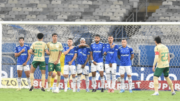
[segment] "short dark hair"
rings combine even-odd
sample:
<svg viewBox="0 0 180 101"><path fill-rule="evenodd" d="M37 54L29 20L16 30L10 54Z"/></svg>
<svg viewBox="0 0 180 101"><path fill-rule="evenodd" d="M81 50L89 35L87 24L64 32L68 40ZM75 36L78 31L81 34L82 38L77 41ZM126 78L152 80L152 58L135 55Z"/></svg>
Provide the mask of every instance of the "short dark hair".
<svg viewBox="0 0 180 101"><path fill-rule="evenodd" d="M122 38L122 40L128 40L126 38Z"/></svg>
<svg viewBox="0 0 180 101"><path fill-rule="evenodd" d="M108 33L108 37L113 37L113 35L109 34Z"/></svg>
<svg viewBox="0 0 180 101"><path fill-rule="evenodd" d="M53 33L52 36L57 35L57 33Z"/></svg>
<svg viewBox="0 0 180 101"><path fill-rule="evenodd" d="M95 37L99 37L100 39L100 35L98 34L96 34Z"/></svg>
<svg viewBox="0 0 180 101"><path fill-rule="evenodd" d="M24 37L19 37L19 40L22 39L24 40Z"/></svg>
<svg viewBox="0 0 180 101"><path fill-rule="evenodd" d="M161 43L161 38L158 36L154 38L154 42L155 40L157 44L158 42L158 44Z"/></svg>
<svg viewBox="0 0 180 101"><path fill-rule="evenodd" d="M42 33L38 33L37 36L38 39L42 39L44 36L44 34Z"/></svg>
<svg viewBox="0 0 180 101"><path fill-rule="evenodd" d="M73 39L72 38L68 38L68 40L72 40L73 42Z"/></svg>

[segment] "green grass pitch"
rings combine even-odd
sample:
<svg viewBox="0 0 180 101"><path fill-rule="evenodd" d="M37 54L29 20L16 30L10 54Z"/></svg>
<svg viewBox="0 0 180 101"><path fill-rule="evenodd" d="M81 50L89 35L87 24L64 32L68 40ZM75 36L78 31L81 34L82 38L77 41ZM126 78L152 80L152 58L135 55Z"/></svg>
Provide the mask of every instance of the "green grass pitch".
<svg viewBox="0 0 180 101"><path fill-rule="evenodd" d="M23 89L20 91L16 91L16 89L0 89L0 101L180 101L180 95L179 97L180 92L176 92L176 95L172 96L170 91L162 91L158 92L161 94L158 96L152 96L151 93L152 95L154 91L133 91L133 93L129 93L128 91L125 91L125 93L119 93L119 91L117 90L113 93L108 93L106 89L104 93L99 92L101 91L100 90L96 90L98 91L94 93L90 92L87 93L85 90L81 90L80 92L72 92L72 90L67 90L69 91L65 92L62 90L58 93L47 92L43 92L39 89L35 89L31 92L27 90L29 89Z"/></svg>

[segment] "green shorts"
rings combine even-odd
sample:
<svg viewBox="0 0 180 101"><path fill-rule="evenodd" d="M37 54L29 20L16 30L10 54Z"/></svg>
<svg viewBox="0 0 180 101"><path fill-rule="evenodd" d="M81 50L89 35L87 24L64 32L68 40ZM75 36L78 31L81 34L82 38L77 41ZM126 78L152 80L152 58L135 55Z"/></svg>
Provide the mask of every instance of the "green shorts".
<svg viewBox="0 0 180 101"><path fill-rule="evenodd" d="M48 63L48 71L50 72L55 70L56 71L62 72L61 71L61 66L59 62L57 65L54 65L54 63Z"/></svg>
<svg viewBox="0 0 180 101"><path fill-rule="evenodd" d="M32 64L34 68L37 68L39 65L40 70L46 70L46 66L45 61L33 61Z"/></svg>
<svg viewBox="0 0 180 101"><path fill-rule="evenodd" d="M164 77L168 77L169 75L169 67L162 68L158 68L158 66L155 70L154 76L159 77L162 75L163 72L164 76Z"/></svg>

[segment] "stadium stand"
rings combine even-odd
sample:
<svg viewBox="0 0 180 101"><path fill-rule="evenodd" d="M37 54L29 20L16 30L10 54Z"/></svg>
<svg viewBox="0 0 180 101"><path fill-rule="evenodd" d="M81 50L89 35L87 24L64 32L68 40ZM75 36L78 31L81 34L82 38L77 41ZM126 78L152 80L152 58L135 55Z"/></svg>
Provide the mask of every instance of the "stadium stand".
<svg viewBox="0 0 180 101"><path fill-rule="evenodd" d="M0 20L7 21L79 21L92 21L103 22L108 21L106 22L113 21L125 21L125 19L133 9L133 6L137 4L140 0L1 0L0 3Z"/></svg>
<svg viewBox="0 0 180 101"><path fill-rule="evenodd" d="M147 22L176 22L180 21L180 16L179 18L180 12L179 14L180 8L180 0L165 0L167 1L163 1L161 6L153 13L152 12L152 16L150 16L147 20Z"/></svg>

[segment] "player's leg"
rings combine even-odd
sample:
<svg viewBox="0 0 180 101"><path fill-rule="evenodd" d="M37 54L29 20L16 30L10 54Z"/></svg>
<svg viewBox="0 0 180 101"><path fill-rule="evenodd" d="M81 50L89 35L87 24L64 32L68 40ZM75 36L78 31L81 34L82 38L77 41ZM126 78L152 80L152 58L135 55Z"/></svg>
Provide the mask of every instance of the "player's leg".
<svg viewBox="0 0 180 101"><path fill-rule="evenodd" d="M51 86L51 89L53 87L55 76L56 78L57 73L58 72L54 71L53 72L51 80L51 84L50 82Z"/></svg>
<svg viewBox="0 0 180 101"><path fill-rule="evenodd" d="M121 88L120 93L122 93L126 90L124 90L125 88L124 77L125 71L125 67L124 66L120 66L119 69L121 80Z"/></svg>
<svg viewBox="0 0 180 101"><path fill-rule="evenodd" d="M126 71L128 78L129 88L129 92L132 93L132 76L131 78L132 71L131 66L128 66L124 69L126 69Z"/></svg>
<svg viewBox="0 0 180 101"><path fill-rule="evenodd" d="M101 92L104 92L104 86L105 82L104 77L104 70L103 63L98 63L98 67L97 67L100 74L101 82Z"/></svg>
<svg viewBox="0 0 180 101"><path fill-rule="evenodd" d="M111 92L114 92L115 88L116 80L116 69L117 65L118 64L114 63L113 62L111 70L112 76L112 88Z"/></svg>
<svg viewBox="0 0 180 101"><path fill-rule="evenodd" d="M45 91L44 87L45 83L45 74L46 66L45 62L40 62L39 66L41 71L42 76L41 79L42 84L40 85L42 86L41 91L45 92L43 91Z"/></svg>
<svg viewBox="0 0 180 101"><path fill-rule="evenodd" d="M54 64L52 63L48 63L48 87L47 91L50 91L51 84L49 83L51 83L52 73L53 69L54 71Z"/></svg>
<svg viewBox="0 0 180 101"><path fill-rule="evenodd" d="M30 70L29 65L25 65L27 66L24 66L24 71L26 75L27 79L27 80L29 87L31 86L30 77Z"/></svg>
<svg viewBox="0 0 180 101"><path fill-rule="evenodd" d="M67 86L69 73L69 67L70 66L66 65L64 67L64 76L63 74L64 78L64 88L65 86L64 91L67 92L67 88L69 88Z"/></svg>
<svg viewBox="0 0 180 101"><path fill-rule="evenodd" d="M33 90L34 77L34 73L36 69L39 64L39 62L35 61L33 61L31 65L30 74L31 88L28 90L31 91Z"/></svg>
<svg viewBox="0 0 180 101"><path fill-rule="evenodd" d="M59 93L59 85L61 77L61 70L60 63L55 66L55 70L57 71L57 81L56 88L54 92Z"/></svg>
<svg viewBox="0 0 180 101"><path fill-rule="evenodd" d="M92 85L93 89L92 92L96 92L96 73L97 67L96 69L97 66L92 63L91 62L91 66L92 78Z"/></svg>
<svg viewBox="0 0 180 101"><path fill-rule="evenodd" d="M85 75L86 83L86 92L89 92L89 66L85 66L85 68L83 70L83 74Z"/></svg>
<svg viewBox="0 0 180 101"><path fill-rule="evenodd" d="M77 92L80 92L80 86L81 80L80 82L82 71L82 65L78 64L77 67Z"/></svg>
<svg viewBox="0 0 180 101"><path fill-rule="evenodd" d="M17 80L18 84L18 88L17 91L21 90L21 80L23 67L22 65L17 65L17 72L18 76Z"/></svg>
<svg viewBox="0 0 180 101"><path fill-rule="evenodd" d="M73 85L72 83L73 92L76 92L76 67L72 65L71 64L70 69L72 75L72 79Z"/></svg>
<svg viewBox="0 0 180 101"><path fill-rule="evenodd" d="M106 78L108 86L108 92L111 92L111 86L110 83L111 85L110 73L110 69L109 64L105 64L105 66Z"/></svg>
<svg viewBox="0 0 180 101"><path fill-rule="evenodd" d="M154 87L155 93L151 95L159 95L158 89L159 85L158 79L160 75L161 77L161 73L162 74L164 69L162 68L158 68L158 66L155 70L153 79L154 83Z"/></svg>
<svg viewBox="0 0 180 101"><path fill-rule="evenodd" d="M173 96L174 94L175 96L175 90L174 92L173 84L170 78L169 77L169 67L168 67L166 68L165 68L163 72L164 74L164 76L171 90Z"/></svg>

